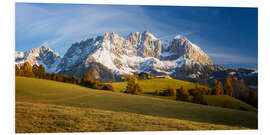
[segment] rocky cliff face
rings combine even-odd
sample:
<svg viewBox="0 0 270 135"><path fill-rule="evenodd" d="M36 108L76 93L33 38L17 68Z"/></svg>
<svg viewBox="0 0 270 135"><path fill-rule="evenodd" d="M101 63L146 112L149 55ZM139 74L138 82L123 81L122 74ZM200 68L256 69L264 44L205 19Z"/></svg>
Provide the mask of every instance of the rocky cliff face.
<svg viewBox="0 0 270 135"><path fill-rule="evenodd" d="M175 69L181 67L185 65L191 66L198 66L213 65L208 55L203 52L199 47L192 43L186 38L180 35L178 35L173 39L165 46L160 39L157 38L152 34L148 31L146 31L142 33L139 32L131 33L125 38L120 36L115 33L106 33L102 36L98 36L94 38L86 39L80 42L75 43L70 47L57 67L56 72L65 74L66 73L80 77L84 74L84 72L78 73L73 70L78 68L82 71L87 71L93 62L98 63L107 68L116 75L132 74L138 72L146 72L156 74L171 74L175 72Z"/></svg>
<svg viewBox="0 0 270 135"><path fill-rule="evenodd" d="M40 46L39 48L33 49L29 51L25 52L16 52L15 55L15 63L19 65L20 67L24 62L28 61L31 65L37 64L38 65L42 64L45 68L46 72L55 72L56 67L60 61L60 56L52 50L46 46Z"/></svg>
<svg viewBox="0 0 270 135"><path fill-rule="evenodd" d="M171 42L168 48L169 53L173 55L169 56L173 58L168 58L167 56L167 59L173 59L182 56L188 60L190 60L199 64L208 65L212 65L212 63L208 55L202 51L199 47L189 41L187 38L180 35L177 35ZM166 57L165 58L166 60Z"/></svg>

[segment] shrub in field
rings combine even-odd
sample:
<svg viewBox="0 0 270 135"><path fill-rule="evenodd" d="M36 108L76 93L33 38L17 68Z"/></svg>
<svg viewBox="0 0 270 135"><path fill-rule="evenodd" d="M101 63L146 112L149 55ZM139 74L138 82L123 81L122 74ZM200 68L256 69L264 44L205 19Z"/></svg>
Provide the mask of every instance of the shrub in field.
<svg viewBox="0 0 270 135"><path fill-rule="evenodd" d="M132 94L138 95L141 94L142 90L141 86L139 84L135 84L134 89L132 92Z"/></svg>
<svg viewBox="0 0 270 135"><path fill-rule="evenodd" d="M138 82L138 81L137 77L131 76L128 78L127 86L126 89L127 93L136 94L140 94L142 91L142 89Z"/></svg>
<svg viewBox="0 0 270 135"><path fill-rule="evenodd" d="M104 87L105 84L102 83L96 80L87 80L81 79L83 80L77 80L81 82L79 84L86 87L96 89L105 89L103 90L107 89L105 90L109 89L107 90L111 89L112 86L108 86L110 85Z"/></svg>
<svg viewBox="0 0 270 135"><path fill-rule="evenodd" d="M113 86L110 84L104 84L102 89L104 90L113 91L114 91Z"/></svg>
<svg viewBox="0 0 270 135"><path fill-rule="evenodd" d="M176 89L172 88L169 86L168 88L163 91L162 95L165 96L176 96Z"/></svg>
<svg viewBox="0 0 270 135"><path fill-rule="evenodd" d="M195 103L202 104L207 104L203 97L203 93L201 91L197 90L195 90L193 94L193 100L191 100Z"/></svg>
<svg viewBox="0 0 270 135"><path fill-rule="evenodd" d="M155 95L159 96L160 94L160 90L158 88L155 92Z"/></svg>
<svg viewBox="0 0 270 135"><path fill-rule="evenodd" d="M189 90L187 90L182 87L181 88L177 90L176 99L177 100L185 101L189 101L189 97L190 95L188 91Z"/></svg>

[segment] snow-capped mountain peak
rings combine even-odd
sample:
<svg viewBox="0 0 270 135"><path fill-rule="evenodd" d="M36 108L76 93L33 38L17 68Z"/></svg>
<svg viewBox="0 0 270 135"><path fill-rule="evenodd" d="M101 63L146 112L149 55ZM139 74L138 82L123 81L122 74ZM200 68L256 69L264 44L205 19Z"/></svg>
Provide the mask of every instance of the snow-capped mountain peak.
<svg viewBox="0 0 270 135"><path fill-rule="evenodd" d="M103 35L91 38L87 38L79 42L73 43L62 58L46 45L44 45L26 52L16 52L16 63L20 65L27 61L32 65L36 64L38 65L42 64L47 72L53 72L62 74L73 75L80 77L94 67L96 76L101 75L104 70L109 70L116 75L131 74L143 72L146 72L154 74L173 74L177 68L180 68L184 66L198 66L213 65L208 55L201 50L198 46L192 43L183 35L177 35L172 39L165 42L157 38L151 33L148 30L143 32L132 32L125 38L113 32L109 33L104 33Z"/></svg>
<svg viewBox="0 0 270 135"><path fill-rule="evenodd" d="M71 75L75 75L81 77L86 72L87 72L92 63L99 63L110 70L116 74L132 74L136 72L147 72L157 74L169 74L173 73L174 69L181 66L185 65L189 65L191 66L195 64L203 66L204 65L211 65L212 63L208 55L203 52L199 47L192 43L185 37L181 35L178 35L174 38L164 47L161 40L157 38L147 30L142 33L138 32L133 32L129 34L126 38L120 36L114 32L110 33L106 33L102 36L98 36L95 38L91 38L87 40L84 40L79 43L72 44L57 67L57 72Z"/></svg>
<svg viewBox="0 0 270 135"><path fill-rule="evenodd" d="M176 39L181 40L185 38L186 37L180 34L177 35L173 38Z"/></svg>
<svg viewBox="0 0 270 135"><path fill-rule="evenodd" d="M59 63L61 58L60 57L58 53L53 52L53 50L49 48L45 45L41 45L41 46L35 49L29 50L31 51L21 52L16 52L15 55L15 61L18 65L22 66L24 62L28 61L31 65L37 64L38 65L42 64L45 68L46 72L55 72L55 69L58 64Z"/></svg>
<svg viewBox="0 0 270 135"><path fill-rule="evenodd" d="M149 37L154 40L157 40L157 38L147 30L145 30L142 34L143 36L148 37Z"/></svg>

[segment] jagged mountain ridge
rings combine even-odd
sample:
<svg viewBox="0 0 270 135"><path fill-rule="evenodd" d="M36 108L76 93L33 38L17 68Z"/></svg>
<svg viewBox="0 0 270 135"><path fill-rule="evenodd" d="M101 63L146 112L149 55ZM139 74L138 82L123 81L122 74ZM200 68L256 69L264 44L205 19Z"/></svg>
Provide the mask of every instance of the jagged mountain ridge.
<svg viewBox="0 0 270 135"><path fill-rule="evenodd" d="M45 68L46 72L51 72L49 73L55 72L57 66L61 59L61 58L58 54L58 53L53 52L53 50L44 45L43 45L38 48L34 49L33 49L29 51L23 52L18 52L20 51L15 52L15 63L21 67L22 66L24 62L28 61L32 66L36 64L38 65L42 64Z"/></svg>
<svg viewBox="0 0 270 135"><path fill-rule="evenodd" d="M15 63L21 67L26 60L32 65L36 64L38 65L42 64L45 68L46 72L64 74L71 76L83 77L86 72L91 71L93 79L106 82L115 81L119 81L122 75L128 75L136 73L145 72L157 75L162 75L169 74L172 78L195 82L199 82L203 84L211 84L213 79L224 81L228 75L240 80L244 80L245 84L253 89L257 89L257 83L258 73L256 70L240 69L242 68L232 69L217 65L213 65L208 55L185 37L181 35L177 35L171 40L162 41L146 30L144 33L137 32L133 32L124 38L113 32L111 33L105 33L104 35L86 39L72 44L65 54L62 58L51 49L43 45L38 48L23 52L15 52Z"/></svg>
<svg viewBox="0 0 270 135"><path fill-rule="evenodd" d="M115 74L119 75L124 74L132 74L136 72L146 72L156 74L172 74L175 68L184 66L185 65L193 66L196 65L202 66L207 65L213 65L208 55L202 51L199 47L192 43L184 36L178 35L170 41L168 45L163 45L161 41L148 31L141 33L139 32L131 33L125 38L120 36L115 33L106 33L102 36L98 36L95 38L86 39L80 42L74 43L68 50L57 67L56 72L65 74L74 75L81 77L83 73L79 73L73 69L84 70L90 67L92 62L99 63L109 69Z"/></svg>

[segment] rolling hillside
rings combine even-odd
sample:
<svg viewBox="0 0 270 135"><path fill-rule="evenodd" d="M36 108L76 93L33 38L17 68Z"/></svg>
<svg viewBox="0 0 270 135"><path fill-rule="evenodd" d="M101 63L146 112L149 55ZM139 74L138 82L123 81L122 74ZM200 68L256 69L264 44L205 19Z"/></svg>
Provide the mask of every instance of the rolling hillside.
<svg viewBox="0 0 270 135"><path fill-rule="evenodd" d="M220 106L220 107L224 106L224 102L230 103L233 109L241 109L241 108L248 111L252 111L257 112L258 110L254 107L238 99L234 98L230 96L224 95L214 96L216 95L205 95L204 98L206 101L208 105L216 106Z"/></svg>
<svg viewBox="0 0 270 135"><path fill-rule="evenodd" d="M171 79L150 79L148 80L139 80L139 84L142 86L143 92L144 93L154 93L156 89L163 90L168 88L169 87L173 88L178 89L183 86L186 89L190 89L195 88L195 83L190 82L186 81ZM244 108L245 110L252 111L257 111L257 109L250 105L244 102L232 97L224 95L221 96L209 95L204 96L204 97L208 105L222 107L224 104L224 102L228 102L231 103L232 107L235 109ZM112 82L114 83L109 83L114 87L115 91L119 92L120 91L124 91L126 88L127 82ZM174 100L177 98L174 96L156 96L152 94L144 94L144 95L152 97L164 99L169 99ZM203 88L209 89L208 87L204 86L199 86Z"/></svg>
<svg viewBox="0 0 270 135"><path fill-rule="evenodd" d="M16 77L16 132L30 132L30 129L36 130L32 132L49 132L84 131L121 131L144 130L163 130L214 129L238 129L247 128L256 129L258 123L257 112L241 111L216 107L163 99L112 92L90 89L71 84L57 82L46 80L21 77ZM84 125L87 127L70 128L74 123L76 126ZM43 131L44 127L50 127L51 131ZM136 127L137 124L142 124L144 128ZM122 119L122 120L110 116L113 115ZM117 126L117 122L123 123ZM128 123L133 123L132 125L128 125ZM133 118L129 116L137 116Z"/></svg>
<svg viewBox="0 0 270 135"><path fill-rule="evenodd" d="M160 79L155 79L143 80L139 80L139 84L142 86L143 92L155 92L155 90L160 89L158 90L163 90L168 88L169 87L177 89L183 86L184 88L189 89L193 88L195 87L195 83L190 82L186 81L179 80L173 79L167 79L164 78ZM115 82L111 83L116 91L124 91L126 88L127 82ZM202 86L200 87L207 88L206 86Z"/></svg>
<svg viewBox="0 0 270 135"><path fill-rule="evenodd" d="M143 115L134 113L124 112L111 111L98 109L88 108L82 108L56 105L35 103L23 102L16 102L16 133L37 132L91 132L95 132L128 131L164 131L187 130L206 130L213 129L211 130L234 129L246 129L245 127L241 127L224 125L219 124L219 125L209 123L201 122L195 122L187 120L182 120L170 118L163 117L159 117L148 115Z"/></svg>

